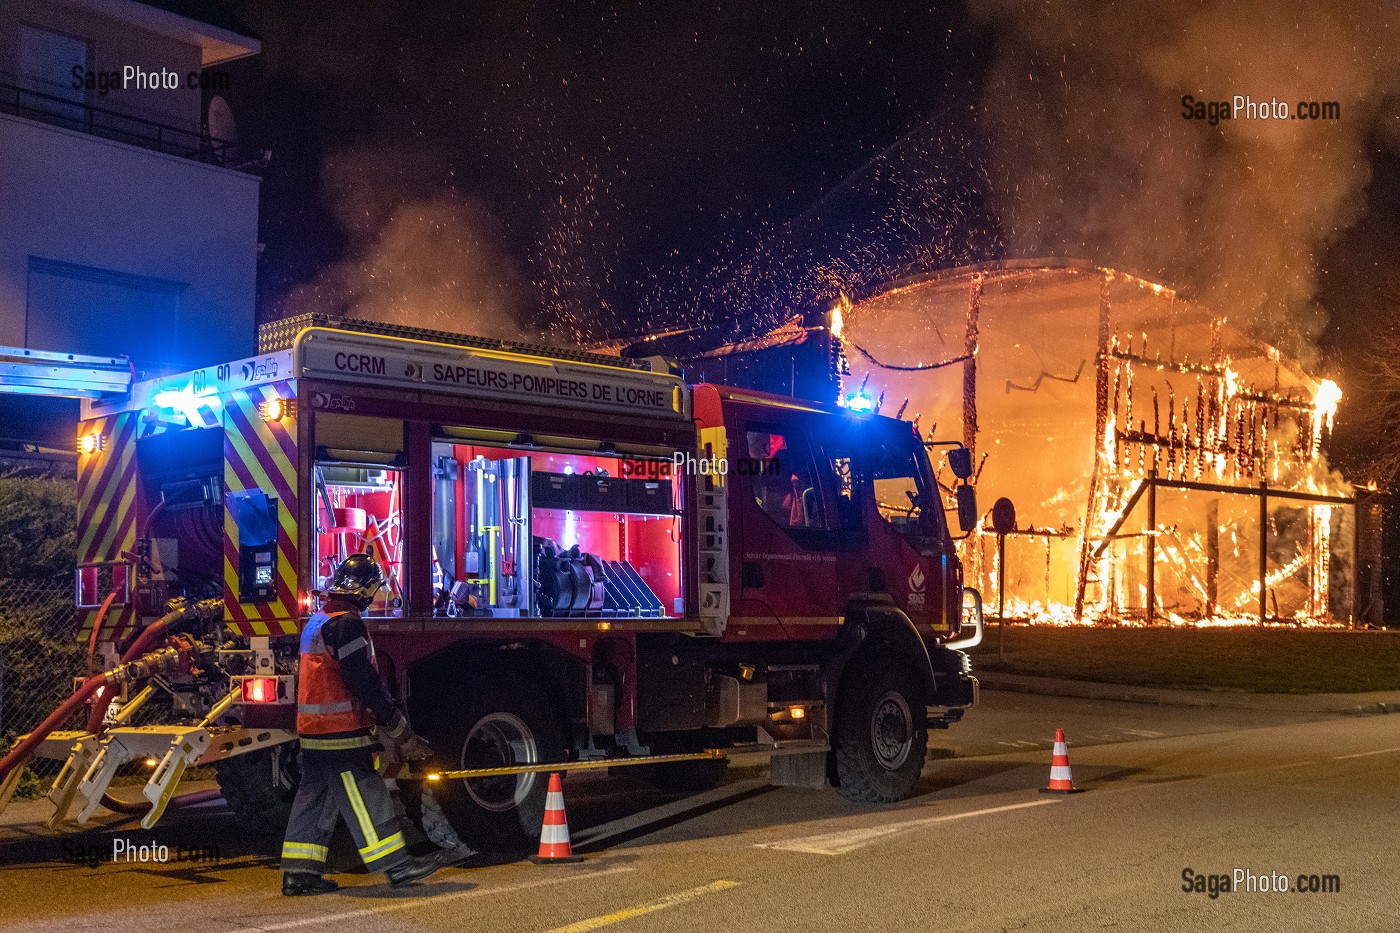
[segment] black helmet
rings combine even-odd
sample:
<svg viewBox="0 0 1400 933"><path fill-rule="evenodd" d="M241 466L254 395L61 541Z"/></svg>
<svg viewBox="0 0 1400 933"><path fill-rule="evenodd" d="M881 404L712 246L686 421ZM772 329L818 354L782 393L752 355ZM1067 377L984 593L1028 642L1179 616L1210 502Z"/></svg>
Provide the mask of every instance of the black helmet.
<svg viewBox="0 0 1400 933"><path fill-rule="evenodd" d="M377 592L386 583L383 574L378 564L366 553L355 553L350 555L337 566L333 574L331 584L327 591L329 597L345 601L362 608L367 607L373 600Z"/></svg>

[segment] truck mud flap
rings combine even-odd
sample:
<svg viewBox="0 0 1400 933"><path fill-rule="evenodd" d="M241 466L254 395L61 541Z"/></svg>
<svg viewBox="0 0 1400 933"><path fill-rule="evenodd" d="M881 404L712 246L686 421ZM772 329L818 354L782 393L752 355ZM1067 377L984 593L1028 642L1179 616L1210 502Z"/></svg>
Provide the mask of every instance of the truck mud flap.
<svg viewBox="0 0 1400 933"><path fill-rule="evenodd" d="M823 789L828 787L828 764L829 748L821 747L815 748L808 747L791 750L776 750L771 754L770 783L776 786L790 786Z"/></svg>

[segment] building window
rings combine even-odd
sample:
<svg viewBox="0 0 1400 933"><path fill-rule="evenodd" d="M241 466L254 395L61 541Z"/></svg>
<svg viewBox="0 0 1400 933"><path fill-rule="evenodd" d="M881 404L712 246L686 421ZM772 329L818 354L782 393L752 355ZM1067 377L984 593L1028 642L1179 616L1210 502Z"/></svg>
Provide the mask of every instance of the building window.
<svg viewBox="0 0 1400 933"><path fill-rule="evenodd" d="M90 65L90 47L87 40L20 23L18 30L18 63L21 81L27 89L81 105L86 99L83 88L73 89L73 68L80 65L85 71ZM58 101L43 101L43 109L60 116L77 120L83 119L83 111L81 107L68 106Z"/></svg>

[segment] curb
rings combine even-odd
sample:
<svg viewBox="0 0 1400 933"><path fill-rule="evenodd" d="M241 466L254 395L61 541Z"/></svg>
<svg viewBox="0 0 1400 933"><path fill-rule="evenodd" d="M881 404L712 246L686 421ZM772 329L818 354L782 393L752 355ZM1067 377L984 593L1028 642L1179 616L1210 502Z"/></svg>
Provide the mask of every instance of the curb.
<svg viewBox="0 0 1400 933"><path fill-rule="evenodd" d="M997 672L984 670L975 672L980 684L984 689L1047 696L1139 703L1151 705L1243 709L1263 711L1353 715L1377 715L1400 713L1400 691L1347 694L1260 694L1243 692L1141 687Z"/></svg>

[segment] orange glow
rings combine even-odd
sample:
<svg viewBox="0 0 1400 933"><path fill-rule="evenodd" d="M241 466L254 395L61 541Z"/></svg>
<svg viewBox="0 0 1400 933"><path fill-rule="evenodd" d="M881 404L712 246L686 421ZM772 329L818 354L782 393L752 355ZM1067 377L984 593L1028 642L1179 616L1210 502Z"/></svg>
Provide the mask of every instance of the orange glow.
<svg viewBox="0 0 1400 933"><path fill-rule="evenodd" d="M922 278L831 309L833 334L866 352L852 358L850 378L872 396L906 397L931 425L931 440L973 435L978 459L979 499L1014 501L1019 525L1000 557L997 536L981 525L958 546L967 581L981 591L994 618L1004 577L1006 619L1059 626L1086 624L1201 626L1261 624L1295 627L1344 627L1358 610L1344 583L1355 567L1351 502L1314 502L1291 494L1349 498L1354 488L1330 466L1326 450L1342 396L1341 387L1245 331L1196 298L1115 270L1047 267L959 271ZM946 358L961 351L977 359L977 366L918 370L929 345ZM968 297L970 275L982 282Z"/></svg>
<svg viewBox="0 0 1400 933"><path fill-rule="evenodd" d="M279 397L274 397L265 401L261 407L261 415L265 421L280 421L293 415L294 407L292 400Z"/></svg>

